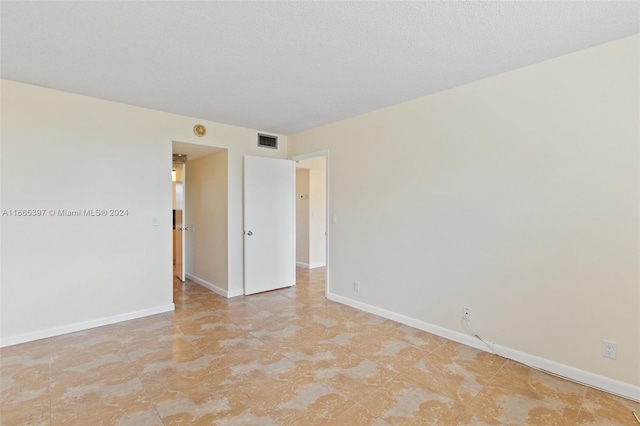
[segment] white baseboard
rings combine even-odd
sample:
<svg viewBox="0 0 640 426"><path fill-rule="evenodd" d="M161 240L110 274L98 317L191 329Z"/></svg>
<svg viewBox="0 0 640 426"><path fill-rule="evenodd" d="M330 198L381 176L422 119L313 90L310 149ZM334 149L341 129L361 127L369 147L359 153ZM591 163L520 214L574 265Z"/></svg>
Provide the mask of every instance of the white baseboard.
<svg viewBox="0 0 640 426"><path fill-rule="evenodd" d="M307 269L309 269L309 264L300 262L296 262L296 266L299 267Z"/></svg>
<svg viewBox="0 0 640 426"><path fill-rule="evenodd" d="M494 349L495 353L503 357L531 366L585 385L640 402L640 386L633 385L563 364L497 344L488 342ZM419 329L484 351L488 351L487 346L478 339L467 334L445 328L384 309L332 293L326 293L328 299Z"/></svg>
<svg viewBox="0 0 640 426"><path fill-rule="evenodd" d="M229 291L198 277L189 273L186 273L186 278L212 291L217 294L226 298L230 298L238 296L243 295L243 289Z"/></svg>
<svg viewBox="0 0 640 426"><path fill-rule="evenodd" d="M138 311L88 321L80 322L58 327L26 333L14 336L11 336L0 339L0 347L5 347L37 340L89 329L112 324L144 317L157 314L174 311L176 306L172 303Z"/></svg>
<svg viewBox="0 0 640 426"><path fill-rule="evenodd" d="M238 289L236 290L232 290L228 291L228 298L231 298L244 295L244 290L242 289Z"/></svg>
<svg viewBox="0 0 640 426"><path fill-rule="evenodd" d="M494 345L496 353L506 358L531 366L585 385L640 402L640 386L636 386L583 370L523 352L497 344Z"/></svg>

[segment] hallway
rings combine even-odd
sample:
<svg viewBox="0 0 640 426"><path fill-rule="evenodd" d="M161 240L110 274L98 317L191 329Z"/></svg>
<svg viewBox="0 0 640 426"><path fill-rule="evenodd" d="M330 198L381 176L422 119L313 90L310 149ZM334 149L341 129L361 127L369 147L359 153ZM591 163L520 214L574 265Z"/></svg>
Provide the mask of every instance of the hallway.
<svg viewBox="0 0 640 426"><path fill-rule="evenodd" d="M2 396L1 425L167 425L174 424L267 425L470 424L633 424L632 410L640 412L639 404L535 371L519 364L328 300L324 296L324 269L297 271L298 286L247 297L223 298L194 283L174 281L175 312L145 318L0 349Z"/></svg>

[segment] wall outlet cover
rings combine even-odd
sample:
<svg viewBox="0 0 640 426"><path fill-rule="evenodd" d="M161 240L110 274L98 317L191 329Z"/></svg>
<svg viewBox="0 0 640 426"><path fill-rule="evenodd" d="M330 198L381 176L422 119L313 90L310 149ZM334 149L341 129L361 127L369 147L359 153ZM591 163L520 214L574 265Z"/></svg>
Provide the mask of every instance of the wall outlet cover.
<svg viewBox="0 0 640 426"><path fill-rule="evenodd" d="M464 308L463 306L463 319L467 321L471 321L472 312L470 307L465 306Z"/></svg>
<svg viewBox="0 0 640 426"><path fill-rule="evenodd" d="M617 359L617 343L615 342L610 341L606 340L602 340L602 354L603 356L608 358Z"/></svg>

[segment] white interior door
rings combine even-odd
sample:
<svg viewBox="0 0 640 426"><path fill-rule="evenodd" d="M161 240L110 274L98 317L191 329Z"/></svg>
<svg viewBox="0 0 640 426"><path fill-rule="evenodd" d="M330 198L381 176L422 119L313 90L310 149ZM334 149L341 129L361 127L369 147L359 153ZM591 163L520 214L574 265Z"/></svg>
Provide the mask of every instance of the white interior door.
<svg viewBox="0 0 640 426"><path fill-rule="evenodd" d="M245 251L244 268L244 291L245 295L291 286L295 284L295 163L289 160L244 156L244 247Z"/></svg>

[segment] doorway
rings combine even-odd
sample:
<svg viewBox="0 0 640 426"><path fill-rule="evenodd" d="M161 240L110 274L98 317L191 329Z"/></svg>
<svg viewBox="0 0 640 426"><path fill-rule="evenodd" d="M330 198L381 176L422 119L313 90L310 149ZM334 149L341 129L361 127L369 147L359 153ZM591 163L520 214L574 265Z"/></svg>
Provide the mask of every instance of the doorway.
<svg viewBox="0 0 640 426"><path fill-rule="evenodd" d="M173 203L174 228L173 232L174 254L174 281L197 283L218 293L226 293L228 284L228 149L174 141L172 147L174 162L172 166ZM176 154L183 154L182 163L175 163Z"/></svg>
<svg viewBox="0 0 640 426"><path fill-rule="evenodd" d="M172 166L172 199L173 221L173 270L174 276L184 283L185 280L185 233L188 229L184 223L185 195L185 164L174 162ZM177 158L174 153L174 160Z"/></svg>
<svg viewBox="0 0 640 426"><path fill-rule="evenodd" d="M326 290L327 294L329 290L329 185L329 151L323 151L292 157L296 162L296 265L298 269L308 270L309 275L315 272L325 271Z"/></svg>

